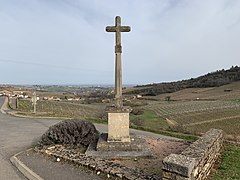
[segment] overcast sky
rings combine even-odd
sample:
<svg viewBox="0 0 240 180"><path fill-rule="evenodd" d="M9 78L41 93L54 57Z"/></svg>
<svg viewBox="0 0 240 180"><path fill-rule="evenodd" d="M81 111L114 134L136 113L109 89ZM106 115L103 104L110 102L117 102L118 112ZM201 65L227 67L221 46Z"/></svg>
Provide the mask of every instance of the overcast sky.
<svg viewBox="0 0 240 180"><path fill-rule="evenodd" d="M114 46L115 38L114 33L107 33L104 28L108 25L114 25L115 16L119 14L122 18L122 25L131 25L131 32L122 34L122 40L123 52L122 56L123 64L123 84L142 84L181 80L199 76L220 69L227 69L240 63L240 0L120 0L43 0L0 0L0 83L23 84L114 84Z"/></svg>

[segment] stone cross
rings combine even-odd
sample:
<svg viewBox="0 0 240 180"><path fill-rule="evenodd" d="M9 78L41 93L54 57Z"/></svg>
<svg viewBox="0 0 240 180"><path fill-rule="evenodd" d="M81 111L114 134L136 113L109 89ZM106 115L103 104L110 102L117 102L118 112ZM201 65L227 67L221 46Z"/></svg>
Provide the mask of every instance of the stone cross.
<svg viewBox="0 0 240 180"><path fill-rule="evenodd" d="M116 16L115 21L115 26L107 26L106 29L107 32L115 32L116 39L115 52L115 104L116 108L120 109L123 107L122 98L122 70L121 55L122 51L121 40L121 32L130 32L130 30L131 30L129 26L121 26L121 18L120 16Z"/></svg>

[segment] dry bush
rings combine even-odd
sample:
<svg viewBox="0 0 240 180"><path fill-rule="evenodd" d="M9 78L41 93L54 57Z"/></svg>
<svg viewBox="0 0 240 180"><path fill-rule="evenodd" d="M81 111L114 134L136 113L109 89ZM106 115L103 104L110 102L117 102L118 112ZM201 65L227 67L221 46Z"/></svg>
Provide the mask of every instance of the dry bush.
<svg viewBox="0 0 240 180"><path fill-rule="evenodd" d="M52 126L42 135L41 139L38 144L41 146L54 144L73 145L82 145L87 146L97 138L98 132L93 124L89 122L81 120L66 120Z"/></svg>

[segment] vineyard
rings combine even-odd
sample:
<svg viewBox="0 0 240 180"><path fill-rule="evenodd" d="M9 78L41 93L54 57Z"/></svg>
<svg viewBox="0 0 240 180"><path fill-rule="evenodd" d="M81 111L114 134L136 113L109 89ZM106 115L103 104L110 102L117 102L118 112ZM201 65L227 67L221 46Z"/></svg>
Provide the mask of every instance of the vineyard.
<svg viewBox="0 0 240 180"><path fill-rule="evenodd" d="M179 131L196 134L201 134L205 132L211 128L216 128L223 129L225 132L227 137L232 140L240 139L240 105L239 101L173 101L167 102L161 101L163 102L158 102L149 104L146 108L152 110L156 112L159 117L165 118L171 128Z"/></svg>
<svg viewBox="0 0 240 180"><path fill-rule="evenodd" d="M229 140L240 141L240 101L163 101L148 101L148 105L145 103L136 109L141 109L144 113L140 115L131 114L130 121L131 127L145 129L153 131L169 130L184 133L196 134L199 135L206 132L211 128L216 128L223 129L226 134L226 136ZM103 123L107 122L107 119L105 111L106 104L84 104L67 102L45 101L38 101L37 106L37 112L34 116L43 116L58 117L71 118L84 119L96 122ZM31 102L27 100L19 100L19 113L28 115L32 114L33 108Z"/></svg>
<svg viewBox="0 0 240 180"><path fill-rule="evenodd" d="M102 106L98 105L92 105L76 103L66 102L46 101L38 101L36 107L37 111L36 116L40 116L61 117L70 118L85 119L99 121L103 120L104 114L104 110L105 106L103 104ZM19 103L19 113L24 114L32 114L33 110L33 106L29 100L20 100Z"/></svg>

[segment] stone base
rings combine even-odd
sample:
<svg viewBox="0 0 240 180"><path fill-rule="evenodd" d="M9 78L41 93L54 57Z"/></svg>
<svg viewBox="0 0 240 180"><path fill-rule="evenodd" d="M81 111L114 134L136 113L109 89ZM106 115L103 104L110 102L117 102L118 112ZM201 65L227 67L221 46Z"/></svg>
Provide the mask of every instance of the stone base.
<svg viewBox="0 0 240 180"><path fill-rule="evenodd" d="M119 112L111 111L113 112L108 112L108 136L107 141L110 142L130 142L129 129L129 112L123 112L125 111Z"/></svg>
<svg viewBox="0 0 240 180"><path fill-rule="evenodd" d="M146 149L145 142L146 144L145 140L135 136L136 137L132 137L130 142L118 142L112 141L114 142L109 142L108 134L106 133L102 133L99 138L96 149L98 150L96 151L143 151L141 150ZM130 138L129 139L130 141Z"/></svg>
<svg viewBox="0 0 240 180"><path fill-rule="evenodd" d="M131 141L129 142L109 142L107 141L108 137L108 133L102 133L99 138L98 140L99 141L94 143L89 146L86 152L87 155L99 157L111 158L122 157L120 158L133 157L151 157L152 155L147 147L147 144L144 138L138 137L140 136L131 135Z"/></svg>
<svg viewBox="0 0 240 180"><path fill-rule="evenodd" d="M123 142L122 143L126 142L124 143L129 143L130 141L130 136L126 137L113 137L115 138L111 137L113 138L109 138L108 137L107 142L111 143L111 142L115 143L119 142L119 143Z"/></svg>

